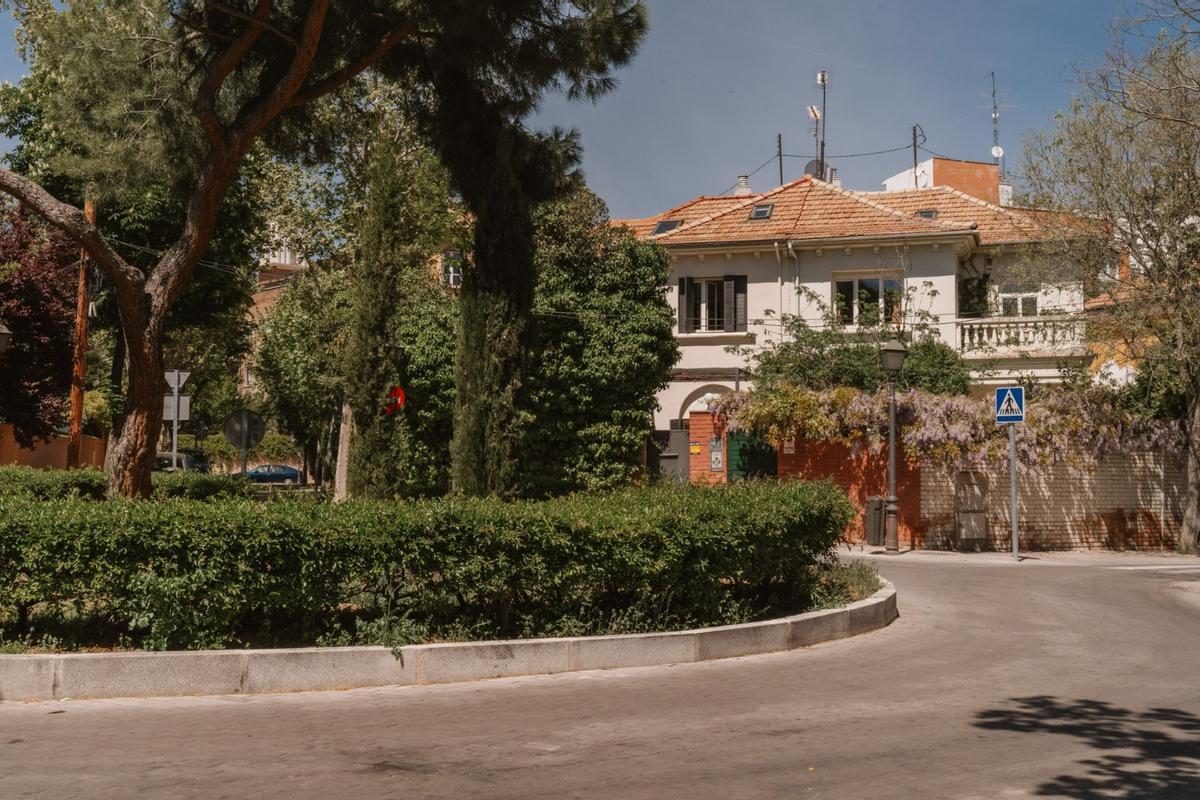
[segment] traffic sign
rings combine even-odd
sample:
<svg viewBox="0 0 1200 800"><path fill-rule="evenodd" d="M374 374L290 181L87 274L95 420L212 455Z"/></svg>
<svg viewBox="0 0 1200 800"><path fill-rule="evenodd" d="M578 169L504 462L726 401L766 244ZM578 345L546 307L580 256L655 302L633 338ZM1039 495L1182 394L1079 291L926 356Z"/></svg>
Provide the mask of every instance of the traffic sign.
<svg viewBox="0 0 1200 800"><path fill-rule="evenodd" d="M1023 387L1014 386L1010 387L1000 387L995 390L995 420L997 424L1020 423L1024 421L1025 412L1024 393Z"/></svg>
<svg viewBox="0 0 1200 800"><path fill-rule="evenodd" d="M169 394L164 396L163 401L163 420L167 422L181 421L188 421L190 418L190 396ZM175 414L177 406L179 411L177 419ZM178 400L178 407L176 404Z"/></svg>
<svg viewBox="0 0 1200 800"><path fill-rule="evenodd" d="M190 371L174 370L169 370L164 373L165 381L172 391L178 392L186 382L190 375Z"/></svg>
<svg viewBox="0 0 1200 800"><path fill-rule="evenodd" d="M261 416L247 409L239 409L231 414L224 426L224 433L227 440L234 446L241 449L251 449L260 443L265 433L265 425Z"/></svg>

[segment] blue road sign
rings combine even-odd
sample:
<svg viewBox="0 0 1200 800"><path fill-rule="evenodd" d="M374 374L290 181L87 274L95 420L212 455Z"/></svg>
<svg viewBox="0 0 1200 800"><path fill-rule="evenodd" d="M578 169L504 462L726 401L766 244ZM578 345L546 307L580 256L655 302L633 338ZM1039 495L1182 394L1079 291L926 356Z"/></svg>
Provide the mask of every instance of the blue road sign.
<svg viewBox="0 0 1200 800"><path fill-rule="evenodd" d="M995 391L995 420L997 424L1023 422L1025 413L1024 392L1023 387L1013 386L1011 387L998 387Z"/></svg>

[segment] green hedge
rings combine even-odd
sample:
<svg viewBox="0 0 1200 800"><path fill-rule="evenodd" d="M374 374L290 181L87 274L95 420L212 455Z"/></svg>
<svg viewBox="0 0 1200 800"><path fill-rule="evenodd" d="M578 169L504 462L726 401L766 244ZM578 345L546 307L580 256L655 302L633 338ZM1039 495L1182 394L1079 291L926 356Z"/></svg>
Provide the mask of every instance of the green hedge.
<svg viewBox="0 0 1200 800"><path fill-rule="evenodd" d="M29 496L39 499L56 499L74 497L97 500L104 499L108 488L106 476L101 470L91 467L68 470L50 469L39 469L23 466L0 466L0 496Z"/></svg>
<svg viewBox="0 0 1200 800"><path fill-rule="evenodd" d="M675 628L743 621L807 608L824 565L854 512L844 495L829 483L742 483L727 487L639 487L607 495L566 497L542 502L448 499L403 503L350 502L336 505L306 501L204 503L187 500L86 502L78 499L34 501L27 497L0 496L0 630L72 637L78 645L118 640L149 648L196 648L239 645L376 642L548 635Z"/></svg>
<svg viewBox="0 0 1200 800"><path fill-rule="evenodd" d="M67 470L50 470L19 466L0 466L0 496L26 496L43 500L75 497L92 500L106 499L108 486L106 475L101 470L90 467ZM240 476L187 472L157 473L153 476L153 491L156 499L183 498L199 500L212 499L253 498L255 494L254 485Z"/></svg>

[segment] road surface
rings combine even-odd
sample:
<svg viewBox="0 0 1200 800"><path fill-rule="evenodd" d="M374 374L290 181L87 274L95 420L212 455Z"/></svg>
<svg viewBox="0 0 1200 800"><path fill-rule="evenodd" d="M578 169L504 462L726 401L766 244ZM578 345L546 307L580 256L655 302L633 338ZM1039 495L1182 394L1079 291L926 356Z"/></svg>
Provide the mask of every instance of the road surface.
<svg viewBox="0 0 1200 800"><path fill-rule="evenodd" d="M877 562L899 590L901 619L883 631L799 651L700 664L501 680L460 685L249 697L0 704L0 798L594 798L1114 798L1199 798L1200 784L1200 560L1179 558L1055 556L1015 563L1006 557L911 554Z"/></svg>

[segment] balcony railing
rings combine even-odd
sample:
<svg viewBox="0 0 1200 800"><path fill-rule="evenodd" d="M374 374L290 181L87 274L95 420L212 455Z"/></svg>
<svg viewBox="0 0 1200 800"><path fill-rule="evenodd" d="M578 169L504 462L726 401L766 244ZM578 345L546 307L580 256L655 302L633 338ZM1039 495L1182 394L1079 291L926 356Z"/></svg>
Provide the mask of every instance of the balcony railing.
<svg viewBox="0 0 1200 800"><path fill-rule="evenodd" d="M1065 353L1085 347L1083 321L1074 317L998 317L959 321L958 326L959 349L965 353Z"/></svg>

